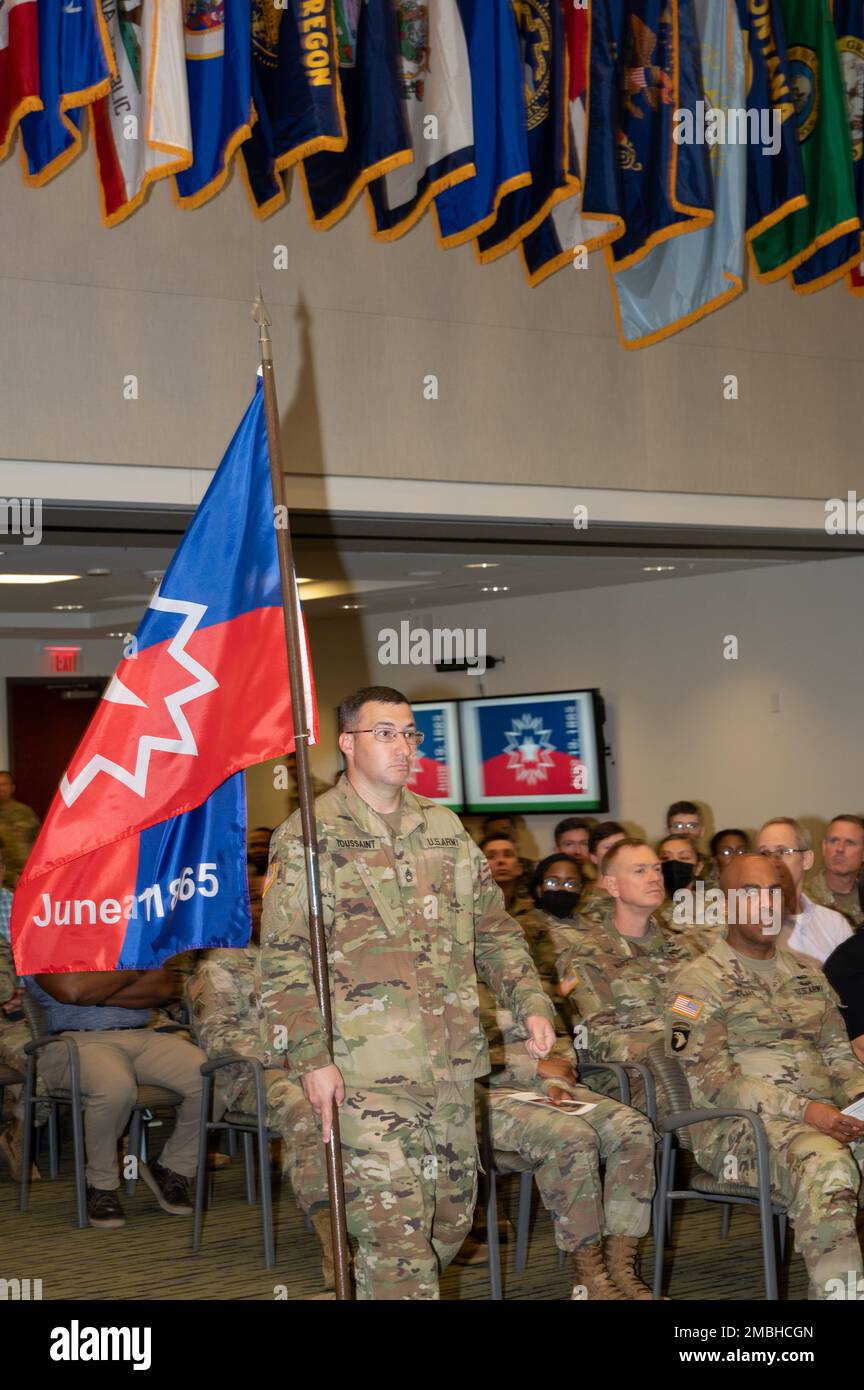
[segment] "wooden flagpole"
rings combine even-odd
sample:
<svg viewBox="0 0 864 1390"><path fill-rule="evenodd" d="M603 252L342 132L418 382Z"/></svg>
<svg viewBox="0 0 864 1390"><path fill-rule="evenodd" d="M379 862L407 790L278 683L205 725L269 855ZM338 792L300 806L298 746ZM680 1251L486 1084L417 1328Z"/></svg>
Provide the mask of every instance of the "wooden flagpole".
<svg viewBox="0 0 864 1390"><path fill-rule="evenodd" d="M322 917L320 882L312 788L308 759L308 724L301 658L302 633L281 455L280 427L272 355L272 343L269 330L271 321L259 289L252 311L258 330L273 503L280 511L274 515L280 572L298 778L298 790L307 875L309 927L314 984L328 1042L332 1053L332 1022L326 946ZM326 1149L330 1210L337 1300L351 1299L338 1107L334 1103L332 1135Z"/></svg>

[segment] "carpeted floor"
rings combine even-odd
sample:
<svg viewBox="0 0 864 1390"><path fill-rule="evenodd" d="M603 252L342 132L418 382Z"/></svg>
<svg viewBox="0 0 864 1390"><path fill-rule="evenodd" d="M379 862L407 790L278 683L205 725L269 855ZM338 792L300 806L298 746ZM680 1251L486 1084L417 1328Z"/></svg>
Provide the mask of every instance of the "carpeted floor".
<svg viewBox="0 0 864 1390"><path fill-rule="evenodd" d="M31 1185L30 1211L22 1215L17 1208L18 1193L5 1171L0 1176L0 1278L41 1278L43 1299L270 1300L277 1298L310 1299L322 1291L317 1239L306 1231L304 1219L287 1187L276 1192L277 1258L273 1271L264 1269L259 1208L246 1205L241 1156L214 1174L215 1199L207 1215L202 1250L191 1252L191 1220L164 1214L143 1182L132 1198L122 1197L128 1224L121 1230L77 1229L74 1224L74 1196L71 1178L71 1143L62 1145L60 1178ZM751 1210L735 1209L728 1239L720 1240L720 1208L693 1202L676 1215L671 1251L667 1251L665 1292L674 1300L759 1300L763 1297L758 1220ZM550 1220L535 1193L535 1206L527 1269L519 1276L513 1270L513 1237L501 1247L506 1298L519 1300L568 1300L573 1280L569 1261L559 1269ZM444 1299L489 1300L488 1266L452 1267L443 1278ZM806 1279L800 1258L789 1255L781 1275L781 1297L806 1298ZM514 1216L518 1179L502 1181L501 1212ZM650 1283L654 1247L649 1236L642 1245L643 1277Z"/></svg>

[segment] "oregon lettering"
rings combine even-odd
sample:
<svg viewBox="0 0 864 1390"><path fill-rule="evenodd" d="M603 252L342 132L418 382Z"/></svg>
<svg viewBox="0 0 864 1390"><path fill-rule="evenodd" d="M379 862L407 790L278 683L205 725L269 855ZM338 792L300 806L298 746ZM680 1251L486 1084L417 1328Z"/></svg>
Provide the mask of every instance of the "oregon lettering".
<svg viewBox="0 0 864 1390"><path fill-rule="evenodd" d="M330 85L332 81L332 71L330 23L327 0L303 0L299 25L304 66L311 86Z"/></svg>

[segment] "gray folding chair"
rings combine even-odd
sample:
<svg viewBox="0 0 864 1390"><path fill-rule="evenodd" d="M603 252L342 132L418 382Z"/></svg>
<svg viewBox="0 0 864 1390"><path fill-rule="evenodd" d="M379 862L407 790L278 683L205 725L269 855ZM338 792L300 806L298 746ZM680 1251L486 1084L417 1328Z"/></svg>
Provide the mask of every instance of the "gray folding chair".
<svg viewBox="0 0 864 1390"><path fill-rule="evenodd" d="M43 1007L26 990L21 1001L31 1034L31 1041L23 1048L27 1058L24 1097L24 1125L19 1210L27 1211L33 1127L36 1107L44 1103L48 1108L49 1150L49 1178L56 1179L59 1167L58 1136L58 1108L67 1107L71 1113L77 1226L84 1229L87 1225L83 1106L78 1049L73 1036L47 1033ZM154 1085L140 1085L130 1118L129 1136L129 1153L141 1160L145 1115L161 1110L176 1109L183 1101L183 1096L167 1088ZM68 1086L47 1089L43 1095L36 1095L36 1070L38 1055L52 1045L65 1047L69 1066ZM136 1179L131 1175L126 1181L126 1192L131 1195L135 1191ZM180 1025L166 1025L156 1031L177 1031Z"/></svg>
<svg viewBox="0 0 864 1390"><path fill-rule="evenodd" d="M195 1195L192 1250L200 1249L206 1191L209 1185L206 1163L209 1137L212 1132L226 1131L232 1144L239 1133L243 1136L246 1191L248 1205L255 1205L256 1200L253 1143L257 1137L262 1222L265 1268L271 1269L275 1261L275 1250L269 1146L270 1141L279 1137L267 1124L267 1104L263 1065L256 1059L233 1053L210 1059L200 1067L204 1079L199 1136L199 1156ZM228 1065L243 1065L251 1071L255 1088L255 1113L228 1111L219 1122L210 1118L215 1072Z"/></svg>
<svg viewBox="0 0 864 1390"><path fill-rule="evenodd" d="M768 1141L763 1122L755 1112L742 1109L694 1109L686 1075L678 1060L666 1057L664 1040L660 1040L649 1049L648 1060L657 1081L665 1116L659 1123L662 1139L661 1160L654 1228L655 1262L653 1293L656 1300L661 1294L665 1243L671 1231L671 1215L673 1202L700 1201L725 1204L720 1234L726 1236L731 1208L735 1205L756 1208L759 1213L766 1301L778 1301L778 1289L773 1218L778 1218L780 1258L784 1258L787 1215L785 1208L773 1200L771 1192ZM694 1158L688 1186L675 1189L676 1149L672 1143L676 1139L679 1148L693 1152L692 1127L701 1123L735 1117L745 1119L752 1128L756 1151L757 1186L719 1179L697 1165Z"/></svg>

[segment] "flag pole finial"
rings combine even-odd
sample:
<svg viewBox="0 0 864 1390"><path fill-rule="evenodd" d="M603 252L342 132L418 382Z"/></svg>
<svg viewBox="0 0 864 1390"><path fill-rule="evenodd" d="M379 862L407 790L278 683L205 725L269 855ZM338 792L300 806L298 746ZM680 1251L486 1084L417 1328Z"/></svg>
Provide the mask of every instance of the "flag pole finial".
<svg viewBox="0 0 864 1390"><path fill-rule="evenodd" d="M252 317L258 328L258 337L259 347L262 363L272 361L272 343L269 330L272 321L264 301L262 288L259 282L256 296L253 302L251 313Z"/></svg>

